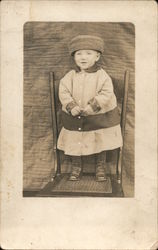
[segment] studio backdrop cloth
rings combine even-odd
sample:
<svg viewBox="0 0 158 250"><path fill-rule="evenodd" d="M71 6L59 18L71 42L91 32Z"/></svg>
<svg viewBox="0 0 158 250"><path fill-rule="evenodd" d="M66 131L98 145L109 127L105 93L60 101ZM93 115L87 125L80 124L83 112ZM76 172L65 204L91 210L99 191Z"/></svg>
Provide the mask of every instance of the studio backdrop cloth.
<svg viewBox="0 0 158 250"><path fill-rule="evenodd" d="M73 37L82 34L95 35L100 37L104 40L105 46L100 65L112 78L118 80L122 85L125 70L130 70L129 90L127 108L127 114L124 145L123 166L123 189L126 197L132 197L134 193L134 124L135 102L135 85L134 72L135 68L134 64L135 60L135 32L133 24L125 22L118 23L98 22L27 22L24 26L24 159L24 173L23 186L25 191L40 190L46 185L50 178L50 174L52 170L53 162L53 141L50 97L49 72L53 70L56 89L56 99L57 111L61 108L57 95L60 79L73 67L72 60L69 53L68 44ZM61 118L57 113L59 130L61 129Z"/></svg>

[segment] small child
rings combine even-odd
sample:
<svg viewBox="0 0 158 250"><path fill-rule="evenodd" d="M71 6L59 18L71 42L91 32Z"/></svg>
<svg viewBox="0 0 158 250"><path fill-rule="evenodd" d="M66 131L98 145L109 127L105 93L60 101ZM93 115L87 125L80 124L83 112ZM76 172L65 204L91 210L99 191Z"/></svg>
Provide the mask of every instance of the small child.
<svg viewBox="0 0 158 250"><path fill-rule="evenodd" d="M111 150L122 146L122 140L120 124L120 117L118 111L116 98L113 89L113 85L111 79L107 73L99 66L97 64L104 49L104 42L100 37L87 35L79 35L71 40L69 47L70 54L73 58L75 63L75 69L70 71L61 79L59 89L59 96L62 106L62 116L63 126L58 139L58 149L63 150L66 155L70 155L72 160L72 168L69 180L76 181L80 179L82 171L82 156L95 154L96 163L96 181L106 181L106 150Z"/></svg>

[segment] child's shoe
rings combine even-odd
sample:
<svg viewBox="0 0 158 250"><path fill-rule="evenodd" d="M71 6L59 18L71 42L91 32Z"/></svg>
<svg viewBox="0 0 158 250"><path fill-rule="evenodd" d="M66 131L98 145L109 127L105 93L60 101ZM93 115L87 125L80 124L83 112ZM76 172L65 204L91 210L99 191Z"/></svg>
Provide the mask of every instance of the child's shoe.
<svg viewBox="0 0 158 250"><path fill-rule="evenodd" d="M72 169L71 174L69 178L69 181L78 181L80 180L82 167L81 157L74 156L76 157L72 157Z"/></svg>
<svg viewBox="0 0 158 250"><path fill-rule="evenodd" d="M106 161L106 157L105 152L103 152L99 153L96 157L96 181L100 182L105 181L107 180L105 168Z"/></svg>
<svg viewBox="0 0 158 250"><path fill-rule="evenodd" d="M104 167L97 167L96 172L96 181L101 182L102 181L106 181L107 179Z"/></svg>

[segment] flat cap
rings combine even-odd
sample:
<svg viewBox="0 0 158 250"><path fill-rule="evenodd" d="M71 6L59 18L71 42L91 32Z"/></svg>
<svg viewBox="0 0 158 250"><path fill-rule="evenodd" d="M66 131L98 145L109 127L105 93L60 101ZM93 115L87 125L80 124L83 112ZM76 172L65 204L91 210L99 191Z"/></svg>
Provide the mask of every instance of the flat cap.
<svg viewBox="0 0 158 250"><path fill-rule="evenodd" d="M75 37L70 41L69 46L69 53L72 55L75 51L85 49L95 50L100 52L103 53L104 49L104 43L103 39L97 36L85 35L79 35Z"/></svg>

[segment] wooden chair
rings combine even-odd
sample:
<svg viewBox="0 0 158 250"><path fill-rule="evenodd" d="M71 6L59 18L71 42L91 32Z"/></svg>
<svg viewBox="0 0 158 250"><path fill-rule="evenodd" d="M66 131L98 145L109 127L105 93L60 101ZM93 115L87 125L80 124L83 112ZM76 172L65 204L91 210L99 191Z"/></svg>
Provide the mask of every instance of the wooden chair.
<svg viewBox="0 0 158 250"><path fill-rule="evenodd" d="M52 120L53 136L53 142L54 162L51 177L51 181L53 181L55 177L60 175L61 173L60 161L59 152L57 148L58 128L57 124L56 99L57 98L55 94L54 73L50 71L49 78L50 87L51 107ZM129 72L127 69L124 74L124 79L122 85L122 81L118 81L118 79L113 79L114 91L116 95L120 108L121 116L120 123L122 132L123 140L124 143L125 132L126 118L126 113L128 94L129 76ZM122 148L118 148L117 150L116 171L117 177L117 181L120 185L122 182L122 169L123 153L124 145Z"/></svg>

